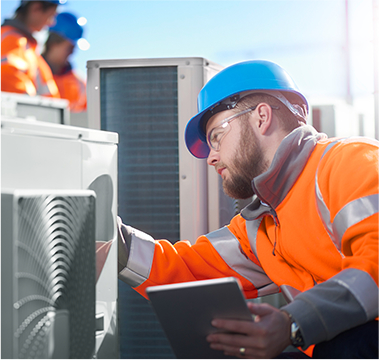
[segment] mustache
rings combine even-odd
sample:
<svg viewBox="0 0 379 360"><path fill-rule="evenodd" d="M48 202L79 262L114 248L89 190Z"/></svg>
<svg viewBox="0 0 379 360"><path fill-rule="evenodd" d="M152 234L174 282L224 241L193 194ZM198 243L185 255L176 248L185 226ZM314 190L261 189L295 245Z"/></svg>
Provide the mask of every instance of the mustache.
<svg viewBox="0 0 379 360"><path fill-rule="evenodd" d="M217 173L220 168L222 169L223 168L227 168L227 167L223 162L220 162L215 164L215 169Z"/></svg>

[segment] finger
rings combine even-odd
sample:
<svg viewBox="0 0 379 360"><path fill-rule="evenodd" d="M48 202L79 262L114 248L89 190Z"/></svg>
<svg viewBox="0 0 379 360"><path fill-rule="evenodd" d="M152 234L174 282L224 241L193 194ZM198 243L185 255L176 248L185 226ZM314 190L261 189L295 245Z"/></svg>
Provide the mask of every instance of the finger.
<svg viewBox="0 0 379 360"><path fill-rule="evenodd" d="M97 251L101 249L101 248L106 247L107 243L108 242L102 241L97 241L95 242L96 250Z"/></svg>
<svg viewBox="0 0 379 360"><path fill-rule="evenodd" d="M230 356L241 358L247 358L253 355L249 348L242 347L238 347L222 344L217 343L213 343L209 345L211 346L210 347L215 350L223 351L225 355Z"/></svg>
<svg viewBox="0 0 379 360"><path fill-rule="evenodd" d="M236 334L218 333L214 333L212 334L211 334L206 338L208 342L215 343L223 344L231 346L238 347L247 346L248 343L249 345L249 339L246 335Z"/></svg>
<svg viewBox="0 0 379 360"><path fill-rule="evenodd" d="M254 332L254 322L252 321L233 320L221 319L214 319L212 322L212 326L213 326L219 329L225 330L229 332L237 333L242 334L253 334Z"/></svg>
<svg viewBox="0 0 379 360"><path fill-rule="evenodd" d="M266 303L259 304L248 302L247 304L250 311L253 314L260 317L268 315L277 310L277 309L270 305Z"/></svg>

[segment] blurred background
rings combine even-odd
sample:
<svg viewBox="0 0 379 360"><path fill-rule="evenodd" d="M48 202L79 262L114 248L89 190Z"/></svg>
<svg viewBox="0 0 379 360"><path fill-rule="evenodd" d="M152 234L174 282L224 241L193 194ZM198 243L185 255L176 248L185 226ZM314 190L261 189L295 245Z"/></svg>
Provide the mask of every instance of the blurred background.
<svg viewBox="0 0 379 360"><path fill-rule="evenodd" d="M165 1L159 0L106 0L69 0L57 10L69 11L83 18L87 43L83 45L87 50L76 50L71 59L73 66L85 77L87 60L176 57L204 57L223 66L249 59L267 59L278 63L290 73L299 87L311 101L319 104L342 101L353 105L355 111L362 115L361 134L375 137L375 124L378 120L375 110L374 87L378 85L378 0L226 0L222 1L188 0ZM1 0L1 19L10 17L19 4L19 0ZM42 45L47 34L43 31L37 35Z"/></svg>

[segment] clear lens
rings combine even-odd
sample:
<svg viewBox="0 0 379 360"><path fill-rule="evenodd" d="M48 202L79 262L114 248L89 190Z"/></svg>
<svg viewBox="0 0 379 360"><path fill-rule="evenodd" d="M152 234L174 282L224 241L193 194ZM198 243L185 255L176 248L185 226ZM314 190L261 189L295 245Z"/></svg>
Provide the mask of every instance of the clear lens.
<svg viewBox="0 0 379 360"><path fill-rule="evenodd" d="M207 140L208 146L212 149L219 152L221 139L229 132L230 128L230 127L229 123L233 120L246 113L252 111L256 109L256 106L253 107L245 110L231 116L227 118L222 121L221 125L217 126L210 131L208 135Z"/></svg>
<svg viewBox="0 0 379 360"><path fill-rule="evenodd" d="M230 130L229 122L225 122L211 130L208 137L208 145L213 149L217 151L219 150L221 140L226 133Z"/></svg>

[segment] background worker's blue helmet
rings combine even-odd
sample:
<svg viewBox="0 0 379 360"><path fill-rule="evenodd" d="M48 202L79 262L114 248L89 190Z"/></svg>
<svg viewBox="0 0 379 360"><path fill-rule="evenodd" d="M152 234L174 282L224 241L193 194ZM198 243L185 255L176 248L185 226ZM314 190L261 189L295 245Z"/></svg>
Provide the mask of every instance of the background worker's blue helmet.
<svg viewBox="0 0 379 360"><path fill-rule="evenodd" d="M66 0L37 0L40 1L44 1L54 4L58 5L63 4L64 4L68 1ZM25 4L33 0L21 0L21 5Z"/></svg>
<svg viewBox="0 0 379 360"><path fill-rule="evenodd" d="M63 12L56 15L55 24L49 28L49 32L54 32L66 39L70 41L76 46L77 41L82 38L83 32L83 27L78 24L78 20L76 16L71 13L67 12Z"/></svg>
<svg viewBox="0 0 379 360"><path fill-rule="evenodd" d="M198 158L206 158L209 154L209 148L206 141L205 128L206 124L210 117L221 111L234 108L241 98L254 92L265 93L275 97L288 107L300 120L306 122L306 118L308 111L308 103L306 99L299 91L295 83L286 71L281 67L273 62L260 60L253 60L238 63L223 69L207 82L198 95L198 114L191 118L186 127L185 132L185 142L191 154ZM288 100L289 96L292 100Z"/></svg>

